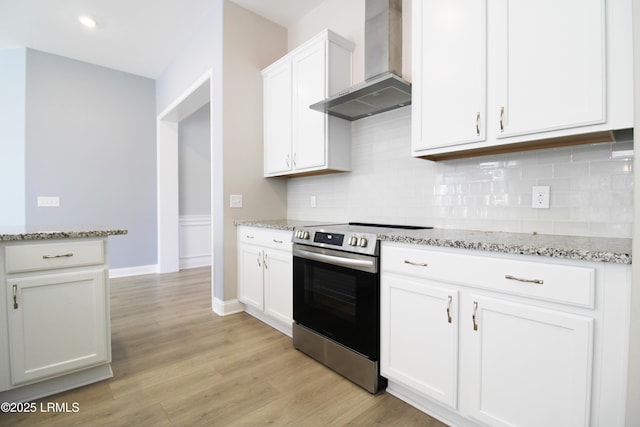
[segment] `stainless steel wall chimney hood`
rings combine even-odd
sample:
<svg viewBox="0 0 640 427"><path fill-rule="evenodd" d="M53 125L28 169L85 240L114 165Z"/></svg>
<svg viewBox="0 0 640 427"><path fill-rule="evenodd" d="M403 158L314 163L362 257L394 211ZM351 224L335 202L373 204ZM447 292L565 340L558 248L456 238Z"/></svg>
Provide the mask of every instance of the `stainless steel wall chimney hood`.
<svg viewBox="0 0 640 427"><path fill-rule="evenodd" d="M366 0L365 45L365 81L318 103L311 105L310 108L347 120L352 121L411 104L411 84L400 77L402 68L402 0Z"/></svg>

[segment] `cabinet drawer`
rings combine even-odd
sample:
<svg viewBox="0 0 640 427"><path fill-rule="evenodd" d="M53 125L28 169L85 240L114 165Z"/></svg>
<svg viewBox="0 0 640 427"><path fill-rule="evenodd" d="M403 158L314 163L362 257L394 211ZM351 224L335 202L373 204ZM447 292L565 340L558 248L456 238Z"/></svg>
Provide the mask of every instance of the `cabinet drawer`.
<svg viewBox="0 0 640 427"><path fill-rule="evenodd" d="M447 253L434 250L402 246L391 246L383 245L381 260L383 274L389 272L436 280L549 301L590 308L594 308L595 272L594 268L562 264L515 260L514 258Z"/></svg>
<svg viewBox="0 0 640 427"><path fill-rule="evenodd" d="M240 242L243 243L253 244L265 247L290 251L292 244L292 231L263 229L250 227L238 227L238 237Z"/></svg>
<svg viewBox="0 0 640 427"><path fill-rule="evenodd" d="M11 273L83 266L101 264L105 263L105 250L103 241L91 240L93 241L75 241L55 243L31 244L12 245L5 248L5 267L7 273Z"/></svg>

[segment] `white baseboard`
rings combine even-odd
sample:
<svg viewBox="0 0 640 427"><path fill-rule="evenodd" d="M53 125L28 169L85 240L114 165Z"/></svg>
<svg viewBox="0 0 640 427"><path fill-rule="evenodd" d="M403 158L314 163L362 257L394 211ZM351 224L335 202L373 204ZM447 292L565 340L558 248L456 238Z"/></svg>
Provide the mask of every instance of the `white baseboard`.
<svg viewBox="0 0 640 427"><path fill-rule="evenodd" d="M181 257L179 261L180 269L187 269L203 267L208 267L212 265L211 259L211 255L203 255L199 256L192 256L187 258Z"/></svg>
<svg viewBox="0 0 640 427"><path fill-rule="evenodd" d="M238 313L244 311L245 306L236 299L227 301L218 300L220 299L214 297L212 300L212 308L215 313L221 316L225 316Z"/></svg>
<svg viewBox="0 0 640 427"><path fill-rule="evenodd" d="M159 268L157 264L149 265L130 267L121 268L109 269L109 278L114 278L134 276L148 274L154 274L158 273Z"/></svg>

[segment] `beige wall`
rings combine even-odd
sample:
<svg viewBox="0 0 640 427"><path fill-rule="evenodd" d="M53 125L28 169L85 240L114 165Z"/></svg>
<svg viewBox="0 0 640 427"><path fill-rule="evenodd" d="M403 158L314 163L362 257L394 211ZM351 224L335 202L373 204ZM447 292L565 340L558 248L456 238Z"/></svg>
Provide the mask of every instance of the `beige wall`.
<svg viewBox="0 0 640 427"><path fill-rule="evenodd" d="M229 1L224 1L223 68L224 91L223 98L224 181L223 185L224 209L224 301L234 300L237 295L237 257L235 221L241 219L281 219L286 217L287 197L285 180L263 178L263 111L261 70L285 54L287 50L287 33L286 29L240 7ZM243 208L229 208L229 198L231 194L243 194Z"/></svg>
<svg viewBox="0 0 640 427"><path fill-rule="evenodd" d="M354 42L356 46L353 59L353 83L357 84L364 80L364 38L365 16L365 0L326 0L305 16L298 22L289 28L288 43L288 49L292 50L320 32L327 28ZM411 0L403 0L403 77L411 82Z"/></svg>

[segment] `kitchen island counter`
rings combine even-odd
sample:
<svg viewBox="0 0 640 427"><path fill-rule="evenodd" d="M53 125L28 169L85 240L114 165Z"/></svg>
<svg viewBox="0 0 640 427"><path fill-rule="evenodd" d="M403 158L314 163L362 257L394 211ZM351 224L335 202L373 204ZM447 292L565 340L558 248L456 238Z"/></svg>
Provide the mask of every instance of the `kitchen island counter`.
<svg viewBox="0 0 640 427"><path fill-rule="evenodd" d="M44 240L56 239L79 238L85 238L106 237L112 235L125 235L129 232L125 229L111 228L100 226L67 226L0 226L0 241Z"/></svg>

